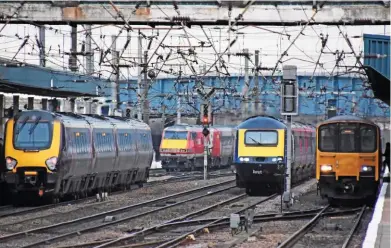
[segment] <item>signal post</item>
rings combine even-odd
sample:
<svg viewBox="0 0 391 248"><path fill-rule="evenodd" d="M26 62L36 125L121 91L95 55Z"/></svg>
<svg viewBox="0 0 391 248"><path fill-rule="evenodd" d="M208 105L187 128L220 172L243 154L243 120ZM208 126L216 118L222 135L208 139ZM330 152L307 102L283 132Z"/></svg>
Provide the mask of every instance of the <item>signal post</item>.
<svg viewBox="0 0 391 248"><path fill-rule="evenodd" d="M203 104L201 105L200 114L201 112L200 119L201 121L203 126L203 130L202 132L204 136L204 180L208 180L208 168L207 170L208 164L208 142L207 138L210 133L209 128L209 123L210 125L212 119L211 116L211 109L210 102L209 100L214 93L216 88L202 87L202 89L197 89L197 91L203 99Z"/></svg>
<svg viewBox="0 0 391 248"><path fill-rule="evenodd" d="M291 128L292 120L292 116L298 115L298 107L299 91L297 83L297 66L287 65L283 67L283 78L281 84L281 115L287 116L287 147L286 170L287 168L286 177L286 184L285 191L283 195L284 202L288 205L291 199L291 175L292 155L295 151L292 151L292 132Z"/></svg>
<svg viewBox="0 0 391 248"><path fill-rule="evenodd" d="M207 180L208 178L208 168L207 170L208 162L208 142L207 138L210 133L209 128L210 119L209 116L209 104L205 103L205 100L204 103L201 108L202 117L201 119L203 126L203 130L202 132L204 136L204 180Z"/></svg>

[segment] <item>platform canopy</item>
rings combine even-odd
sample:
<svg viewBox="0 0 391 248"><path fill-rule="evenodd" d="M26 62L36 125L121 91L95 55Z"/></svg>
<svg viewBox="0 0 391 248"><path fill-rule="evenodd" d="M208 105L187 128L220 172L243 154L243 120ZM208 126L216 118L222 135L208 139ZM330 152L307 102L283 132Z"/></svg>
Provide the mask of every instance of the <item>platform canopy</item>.
<svg viewBox="0 0 391 248"><path fill-rule="evenodd" d="M13 93L29 94L45 96L59 97L98 96L105 96L110 94L110 87L107 87L110 82L106 79L84 75L72 72L56 70L50 68L33 65L1 58L0 59L0 92Z"/></svg>
<svg viewBox="0 0 391 248"><path fill-rule="evenodd" d="M342 1L338 0L330 1L296 1L292 0L288 1L217 1L209 0L163 1L140 1L118 0L112 1L100 0L61 1L57 0L8 0L0 2L0 22L7 23L54 24L124 24L124 19L130 25L148 25L152 26L161 25L229 25L230 21L242 25L272 25L295 26L307 23L314 24L337 25L341 24L348 25L389 25L390 19L389 1Z"/></svg>

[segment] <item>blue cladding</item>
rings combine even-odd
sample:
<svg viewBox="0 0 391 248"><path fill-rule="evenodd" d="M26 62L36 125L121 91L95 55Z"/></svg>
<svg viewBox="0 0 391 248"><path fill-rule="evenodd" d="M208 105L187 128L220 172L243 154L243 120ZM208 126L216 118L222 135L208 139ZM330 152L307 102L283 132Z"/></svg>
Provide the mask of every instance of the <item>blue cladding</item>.
<svg viewBox="0 0 391 248"><path fill-rule="evenodd" d="M359 116L390 117L389 107L382 104L378 100L370 99L371 91L363 87L363 83L360 78L343 76L332 78L325 76L316 76L310 81L311 75L298 75L298 82L300 87L299 112L305 115L324 115L327 108L332 106L336 108L339 115L344 114L348 115L354 112ZM194 109L191 105L198 109L200 105L200 101L197 96L191 97L192 93L195 93L194 86L194 82L190 78L190 83L182 84L179 91L174 78L157 79L150 89L149 96L151 108L160 112L163 104L166 106L166 113L174 114L177 109L177 91L189 96L190 97L182 96L182 112L194 113ZM217 95L213 98L213 104L215 112L223 108L240 111L241 98L236 96L242 92L242 88L244 84L244 77L240 76L230 76L223 83L223 87L227 88L226 95L221 94ZM260 86L262 94L260 102L264 113L272 115L280 112L280 107L279 84L271 81L270 77L266 75L266 80L260 78ZM205 77L205 84L220 86L220 81L216 77ZM131 97L130 102L134 104L137 100L134 92L131 92ZM248 93L250 94L254 85L253 77L250 77L250 89ZM127 95L123 95L121 101L128 101ZM253 102L250 102L249 109L253 108ZM137 82L132 80L132 86ZM354 109L354 102L357 102ZM277 78L278 83L281 78Z"/></svg>
<svg viewBox="0 0 391 248"><path fill-rule="evenodd" d="M364 65L371 66L382 74L390 80L390 36L376 35L364 34L364 55L373 55L377 54L384 55L388 56L385 58L364 58Z"/></svg>
<svg viewBox="0 0 391 248"><path fill-rule="evenodd" d="M6 80L16 85L33 87L47 89L51 89L51 82L54 89L65 91L72 92L95 95L97 86L101 87L100 94L108 94L111 89L104 87L108 81L94 77L86 76L69 72L52 70L48 68L42 68L42 67L26 65L22 67L8 67L0 66L0 79ZM80 83L76 83L72 80L85 80L88 82Z"/></svg>

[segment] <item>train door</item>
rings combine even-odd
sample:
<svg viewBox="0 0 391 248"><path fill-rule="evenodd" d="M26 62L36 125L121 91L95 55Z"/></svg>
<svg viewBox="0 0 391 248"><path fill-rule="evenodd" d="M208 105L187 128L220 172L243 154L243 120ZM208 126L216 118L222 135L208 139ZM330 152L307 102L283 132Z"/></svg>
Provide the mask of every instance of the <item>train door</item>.
<svg viewBox="0 0 391 248"><path fill-rule="evenodd" d="M338 176L348 176L356 174L356 168L358 168L358 155L357 132L357 123L340 123L338 131L338 152L336 155L336 172Z"/></svg>
<svg viewBox="0 0 391 248"><path fill-rule="evenodd" d="M197 131L196 134L196 136L195 149L194 153L197 154L202 154L204 149L203 140L204 142L204 137L202 133Z"/></svg>
<svg viewBox="0 0 391 248"><path fill-rule="evenodd" d="M215 165L219 166L221 163L222 154L221 143L221 131L217 130L214 130L213 135L213 139L211 140L212 148L212 158L213 156L216 160L216 163L219 163Z"/></svg>

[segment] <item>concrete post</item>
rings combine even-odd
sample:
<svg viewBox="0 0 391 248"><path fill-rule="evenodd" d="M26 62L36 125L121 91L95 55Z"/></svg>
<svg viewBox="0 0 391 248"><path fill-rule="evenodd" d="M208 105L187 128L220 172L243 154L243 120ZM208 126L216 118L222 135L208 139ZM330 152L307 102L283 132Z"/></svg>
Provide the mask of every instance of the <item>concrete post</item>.
<svg viewBox="0 0 391 248"><path fill-rule="evenodd" d="M91 43L91 36L92 34L91 29L91 25L85 25L86 31L85 51L86 53L86 62L85 66L86 70L86 74L91 75L92 75L94 71L93 64L93 55Z"/></svg>
<svg viewBox="0 0 391 248"><path fill-rule="evenodd" d="M256 68L254 78L255 89L256 89L254 93L255 95L254 113L253 114L259 113L257 112L261 109L259 109L260 95L260 88L258 71L257 67L259 66L259 50L255 50L255 66Z"/></svg>
<svg viewBox="0 0 391 248"><path fill-rule="evenodd" d="M137 116L138 120L142 121L142 103L143 105L141 94L142 80L141 73L142 55L142 38L141 34L139 34L138 39L138 78L137 97L138 101L137 108Z"/></svg>
<svg viewBox="0 0 391 248"><path fill-rule="evenodd" d="M3 127L4 121L4 95L2 94L0 94L0 136L1 134L3 138L4 129L4 125Z"/></svg>
<svg viewBox="0 0 391 248"><path fill-rule="evenodd" d="M18 115L19 109L19 95L14 95L13 98L13 111L14 111L13 115L14 117L17 113Z"/></svg>
<svg viewBox="0 0 391 248"><path fill-rule="evenodd" d="M76 56L77 48L77 25L72 25L71 34L71 55L69 58L69 67L71 71L77 71L78 67L77 66L77 54Z"/></svg>
<svg viewBox="0 0 391 248"><path fill-rule="evenodd" d="M110 79L112 83L111 84L111 90L112 108L111 113L114 114L114 109L116 109L119 103L118 101L117 103L117 94L120 92L117 92L117 87L119 76L119 69L118 64L119 55L117 51L116 42L117 38L114 34L112 37L112 44L111 48L112 54L112 60L113 70L111 79Z"/></svg>
<svg viewBox="0 0 391 248"><path fill-rule="evenodd" d="M28 97L28 101L27 108L29 110L33 110L34 108L34 97Z"/></svg>
<svg viewBox="0 0 391 248"><path fill-rule="evenodd" d="M148 50L144 51L144 74L143 91L142 96L143 108L144 122L147 124L149 124L149 104L148 97L149 85L147 73L148 69Z"/></svg>
<svg viewBox="0 0 391 248"><path fill-rule="evenodd" d="M46 98L42 98L42 110L48 110L48 99Z"/></svg>
<svg viewBox="0 0 391 248"><path fill-rule="evenodd" d="M40 26L39 29L39 39L41 46L39 51L40 61L40 66L45 67L46 63L45 52L45 28L44 26Z"/></svg>
<svg viewBox="0 0 391 248"><path fill-rule="evenodd" d="M75 99L73 98L71 99L70 100L70 111L74 113L76 112L75 109Z"/></svg>

